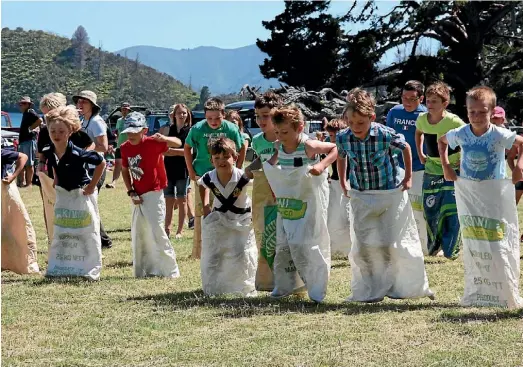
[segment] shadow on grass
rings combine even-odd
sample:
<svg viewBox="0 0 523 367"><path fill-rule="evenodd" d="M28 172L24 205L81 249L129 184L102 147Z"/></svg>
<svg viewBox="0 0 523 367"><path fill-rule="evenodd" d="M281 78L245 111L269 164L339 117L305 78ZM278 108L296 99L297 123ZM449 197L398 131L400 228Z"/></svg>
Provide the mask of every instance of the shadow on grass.
<svg viewBox="0 0 523 367"><path fill-rule="evenodd" d="M481 313L476 311L470 312L445 312L441 314L439 318L434 321L440 322L457 323L459 324L466 323L495 322L508 319L523 319L523 309L515 310L509 310L502 309L491 312Z"/></svg>
<svg viewBox="0 0 523 367"><path fill-rule="evenodd" d="M347 261L342 261L344 262L339 262L331 265L331 269L344 268L348 268L350 267L350 263Z"/></svg>
<svg viewBox="0 0 523 367"><path fill-rule="evenodd" d="M210 308L215 308L220 311L216 316L228 318L237 318L270 315L277 316L292 313L310 314L337 311L347 315L368 314L386 312L404 312L440 308L454 308L458 305L448 304L439 304L434 302L410 304L403 301L397 301L368 304L364 303L318 303L294 296L281 299L274 299L267 296L261 296L250 298L244 298L231 296L209 297L205 296L201 290L191 292L169 293L129 298L125 301L153 302L156 307L163 307L181 310L197 307Z"/></svg>
<svg viewBox="0 0 523 367"><path fill-rule="evenodd" d="M131 228L118 228L120 229L116 229L106 230L106 233L118 233L131 232Z"/></svg>
<svg viewBox="0 0 523 367"><path fill-rule="evenodd" d="M107 268L111 268L116 269L120 268L131 267L133 266L133 262L131 261L119 261L112 263L108 264L104 264L104 267Z"/></svg>

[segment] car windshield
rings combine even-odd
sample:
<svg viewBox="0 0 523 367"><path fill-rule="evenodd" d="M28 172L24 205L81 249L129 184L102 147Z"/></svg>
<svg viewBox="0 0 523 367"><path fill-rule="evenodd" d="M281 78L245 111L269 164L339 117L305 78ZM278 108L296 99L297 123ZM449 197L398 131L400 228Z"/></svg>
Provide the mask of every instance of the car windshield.
<svg viewBox="0 0 523 367"><path fill-rule="evenodd" d="M6 116L2 115L1 118L1 127L10 127Z"/></svg>

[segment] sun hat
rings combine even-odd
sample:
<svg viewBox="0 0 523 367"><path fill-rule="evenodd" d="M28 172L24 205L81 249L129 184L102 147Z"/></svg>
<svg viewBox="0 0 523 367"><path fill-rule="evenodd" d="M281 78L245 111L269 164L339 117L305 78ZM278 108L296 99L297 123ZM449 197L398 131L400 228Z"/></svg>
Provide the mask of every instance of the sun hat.
<svg viewBox="0 0 523 367"><path fill-rule="evenodd" d="M72 98L75 104L76 104L79 98L85 99L90 101L93 105L93 114L95 114L99 112L101 108L97 103L97 95L93 92L88 90L84 90L73 96Z"/></svg>
<svg viewBox="0 0 523 367"><path fill-rule="evenodd" d="M502 107L498 106L497 105L494 109L493 117L496 118L501 118L505 119L506 116L505 111Z"/></svg>
<svg viewBox="0 0 523 367"><path fill-rule="evenodd" d="M145 128L147 128L146 120L144 115L138 112L132 112L124 118L124 129L121 134L132 133L137 133L141 131Z"/></svg>
<svg viewBox="0 0 523 367"><path fill-rule="evenodd" d="M18 103L18 104L23 103L29 103L32 107L34 104L31 100L31 98L27 96L22 96Z"/></svg>
<svg viewBox="0 0 523 367"><path fill-rule="evenodd" d="M123 102L121 105L121 109L125 109L130 110L131 108L130 103L126 102Z"/></svg>

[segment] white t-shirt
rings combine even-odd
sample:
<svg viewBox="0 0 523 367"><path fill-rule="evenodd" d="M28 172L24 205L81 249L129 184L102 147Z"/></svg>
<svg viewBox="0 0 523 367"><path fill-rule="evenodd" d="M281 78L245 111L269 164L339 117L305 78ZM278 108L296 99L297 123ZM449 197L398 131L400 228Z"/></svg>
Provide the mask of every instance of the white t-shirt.
<svg viewBox="0 0 523 367"><path fill-rule="evenodd" d="M100 115L96 115L91 117L90 121L84 120L82 122L82 130L87 133L92 140L95 141L97 137L103 136L107 135L107 126L105 122Z"/></svg>
<svg viewBox="0 0 523 367"><path fill-rule="evenodd" d="M218 179L217 173L216 169L209 172L210 178L216 187L225 198L228 198L232 193L236 187L238 182L244 173L244 171L235 167L234 166L232 176L230 180L225 187L221 185ZM248 185L245 185L237 199L233 205L238 208L244 209L251 207L251 200L247 193ZM246 214L235 214L228 210L225 214L228 218L233 219L238 219L239 216L243 216ZM223 205L216 197L213 204L213 208L219 208ZM204 183L202 177L198 181L198 185L208 188Z"/></svg>

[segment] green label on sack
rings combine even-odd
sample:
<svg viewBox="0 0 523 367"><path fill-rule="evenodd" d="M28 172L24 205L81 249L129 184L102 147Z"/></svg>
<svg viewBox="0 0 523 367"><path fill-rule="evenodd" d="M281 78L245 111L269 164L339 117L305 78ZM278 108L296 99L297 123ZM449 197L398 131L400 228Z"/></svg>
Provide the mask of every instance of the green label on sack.
<svg viewBox="0 0 523 367"><path fill-rule="evenodd" d="M264 206L264 220L265 224L264 229L262 236L261 252L262 256L266 259L268 264L271 269L273 268L274 259L275 255L276 239L276 228L277 214L278 210L276 205L270 206Z"/></svg>
<svg viewBox="0 0 523 367"><path fill-rule="evenodd" d="M281 215L283 219L294 220L302 219L305 215L307 208L307 203L300 200L289 198L277 198L278 211Z"/></svg>
<svg viewBox="0 0 523 367"><path fill-rule="evenodd" d="M422 196L420 195L409 194L409 197L413 210L418 211L423 211L423 205Z"/></svg>
<svg viewBox="0 0 523 367"><path fill-rule="evenodd" d="M495 219L477 216L463 215L459 217L460 225L462 228L462 232L463 238L475 239L475 240L498 241L502 240L505 236L505 224Z"/></svg>
<svg viewBox="0 0 523 367"><path fill-rule="evenodd" d="M90 213L88 211L78 210L72 210L60 208L55 208L55 217L54 224L60 227L67 228L83 228L87 227L91 224L92 220Z"/></svg>

